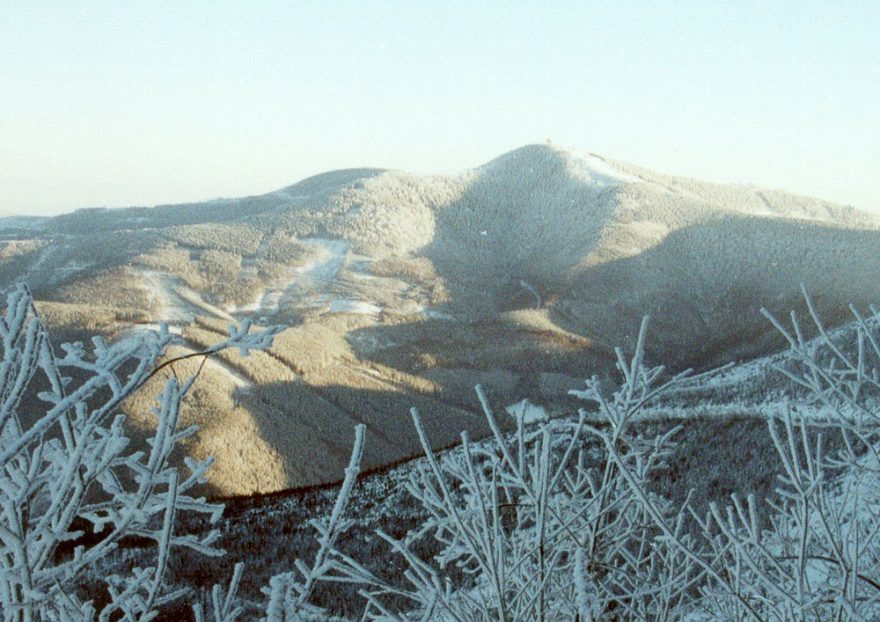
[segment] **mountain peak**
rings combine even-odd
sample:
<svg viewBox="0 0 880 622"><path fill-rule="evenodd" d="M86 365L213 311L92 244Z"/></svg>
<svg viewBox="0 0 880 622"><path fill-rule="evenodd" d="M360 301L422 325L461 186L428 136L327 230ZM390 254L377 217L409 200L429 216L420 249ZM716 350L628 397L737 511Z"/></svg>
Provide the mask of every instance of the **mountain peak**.
<svg viewBox="0 0 880 622"><path fill-rule="evenodd" d="M503 168L523 175L537 175L544 176L555 173L569 176L588 185L601 187L618 185L622 183L638 183L640 179L624 172L604 158L593 153L564 147L550 143L529 144L499 156L476 170L488 172Z"/></svg>

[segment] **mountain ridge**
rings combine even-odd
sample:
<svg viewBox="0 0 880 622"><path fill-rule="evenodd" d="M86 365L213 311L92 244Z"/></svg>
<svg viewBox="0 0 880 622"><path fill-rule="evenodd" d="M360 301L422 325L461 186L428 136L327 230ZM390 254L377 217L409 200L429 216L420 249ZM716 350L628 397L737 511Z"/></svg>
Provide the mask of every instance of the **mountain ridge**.
<svg viewBox="0 0 880 622"><path fill-rule="evenodd" d="M480 382L501 406L526 398L557 414L572 406L567 392L589 376L611 371L615 346L631 347L643 314L653 316L648 356L673 368L707 368L772 352L782 344L759 310L762 306L779 315L802 308L801 283L813 293L819 312L832 324L845 320L850 302L863 307L880 299L880 285L870 276L880 271L880 218L851 208L771 190L671 177L592 154L545 145L528 145L455 175L418 175L392 170L361 168L327 172L259 196L148 208L88 209L39 221L39 227L0 226L0 284L27 281L58 340L82 339L93 331L117 338L165 320L183 339L180 352L193 352L222 336L229 322L245 319L290 325L273 350L247 359L228 355L207 366L183 421L200 423L204 430L190 449L195 456L218 455L218 466L207 490L217 494L246 494L320 483L346 459L351 425L365 421L371 430L364 468L391 463L418 452L418 441L409 428L409 407L418 405L433 436L441 446L454 442L461 428L482 435L485 427L471 387ZM149 428L149 400L131 405L130 425Z"/></svg>

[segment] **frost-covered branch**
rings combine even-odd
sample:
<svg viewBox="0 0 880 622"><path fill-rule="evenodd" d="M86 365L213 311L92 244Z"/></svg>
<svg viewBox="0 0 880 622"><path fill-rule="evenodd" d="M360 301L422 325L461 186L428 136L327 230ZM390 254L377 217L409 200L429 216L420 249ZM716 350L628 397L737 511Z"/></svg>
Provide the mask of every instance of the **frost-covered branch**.
<svg viewBox="0 0 880 622"><path fill-rule="evenodd" d="M202 483L211 461L186 460L186 475L170 465L170 455L179 442L197 432L195 427L178 429L181 403L196 379L167 380L154 408L156 429L144 448L132 446L117 408L155 373L168 347L177 341L163 325L159 331L148 331L109 343L96 336L88 350L82 343L62 344L63 356L56 355L27 288L21 284L9 293L0 326L0 341L3 347L0 368L0 608L5 621L46 619L69 620L149 619L159 607L180 593L167 593L163 580L169 554L180 546L213 556L223 552L214 547L219 533L213 530L200 537L176 535L174 528L177 512L188 511L206 514L215 523L223 507L190 495L193 488ZM152 568L136 568L128 575L107 578L109 602L97 610L92 603L79 601L75 590L83 572L118 547L122 537L137 536L156 541L158 559ZM208 355L233 346L245 351L269 347L280 326L252 332L249 326L231 327L229 337L211 348ZM78 544L86 533L73 527L83 520L98 537L90 546ZM64 546L73 552L61 553Z"/></svg>
<svg viewBox="0 0 880 622"><path fill-rule="evenodd" d="M365 430L365 425L358 425L355 430L355 440L348 466L345 470L345 476L330 516L324 521L316 519L310 521L318 533L319 549L311 566L300 560L295 561L295 570L273 577L268 587L263 590L268 597L268 602L265 622L302 622L308 620L327 620L328 616L325 611L308 603L317 582L325 578L334 565L330 560L337 540L348 528L350 524L344 517L344 512L347 506L359 472L363 449Z"/></svg>

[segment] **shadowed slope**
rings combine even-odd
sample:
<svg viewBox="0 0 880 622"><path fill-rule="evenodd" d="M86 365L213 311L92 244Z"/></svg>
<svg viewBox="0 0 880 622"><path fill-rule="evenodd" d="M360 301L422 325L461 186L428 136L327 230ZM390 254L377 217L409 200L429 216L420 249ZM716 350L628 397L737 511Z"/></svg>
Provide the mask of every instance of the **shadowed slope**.
<svg viewBox="0 0 880 622"><path fill-rule="evenodd" d="M734 358L746 358L765 353L782 346L780 338L758 311L763 307L783 316L790 308L801 308L801 283L815 295L818 311L832 324L847 318L846 302L863 306L880 299L880 288L873 276L880 268L880 233L840 227L815 222L733 216L671 232L663 242L639 254L594 266L582 273L563 298L553 305L551 315L559 325L606 342L630 344L641 316L652 315L651 355L675 367L720 365Z"/></svg>

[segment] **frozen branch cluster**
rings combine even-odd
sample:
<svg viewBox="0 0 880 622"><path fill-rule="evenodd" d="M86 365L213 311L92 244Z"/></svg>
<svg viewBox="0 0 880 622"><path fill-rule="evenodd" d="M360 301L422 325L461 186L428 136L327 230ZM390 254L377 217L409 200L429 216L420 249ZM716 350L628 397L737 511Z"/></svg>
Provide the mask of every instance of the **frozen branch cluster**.
<svg viewBox="0 0 880 622"><path fill-rule="evenodd" d="M704 602L711 616L727 619L793 620L873 620L880 616L880 461L880 348L877 309L866 318L853 306L854 328L850 344L833 337L824 325L805 291L809 320L809 328L792 312L788 328L766 311L766 315L789 343L790 362L777 368L790 381L807 390L807 399L792 406L783 418L769 421L769 432L783 466L777 501L761 504L753 498L741 499L734 496L730 508L713 507L701 523L712 562L727 579L708 590ZM831 435L840 436L840 448L830 452L825 447ZM810 340L805 336L807 329L818 336ZM818 405L819 420L810 417ZM802 406L814 407L802 412Z"/></svg>
<svg viewBox="0 0 880 622"><path fill-rule="evenodd" d="M435 457L417 411L411 413L426 455L426 465L412 474L406 489L431 515L424 525L401 540L379 530L375 533L400 555L405 566L402 583L378 576L339 550L329 550L323 580L356 583L366 602L364 619L383 621L425 620L494 621L535 620L601 620L613 616L649 620L674 619L693 598L690 592L703 573L687 551L669 545L670 537L689 542L683 531L683 511L674 516L669 504L646 492L648 479L663 463L676 429L650 439L630 434L630 423L642 408L669 387L688 381L687 373L663 380L663 368L647 368L643 363L645 328L643 324L635 357L629 361L618 351L622 385L609 396L594 377L580 396L597 404L607 426L588 426L588 413L582 409L577 422L543 422L534 429L527 428L521 412L513 436L504 435L481 388L476 388L493 436L490 444L473 444L464 433L460 449ZM422 559L417 552L420 541L431 538L441 547L434 559ZM608 446L598 459L589 455L588 435L595 435ZM293 620L298 618L276 617L269 620Z"/></svg>
<svg viewBox="0 0 880 622"><path fill-rule="evenodd" d="M181 594L166 591L163 580L170 552L181 546L209 555L223 554L214 546L219 532L212 531L202 537L175 534L175 515L180 512L199 512L216 521L224 508L188 494L200 483L211 462L186 459L186 474L169 465L172 449L197 429L178 427L181 404L196 378L167 380L154 408L156 428L146 447L132 447L119 406L161 368L160 359L177 338L164 327L158 331L145 331L110 344L95 336L89 349L81 343L63 344L63 355L56 354L25 286L18 286L7 296L5 313L0 321L0 338L3 347L0 365L0 612L5 621L55 620L62 621L113 620L150 620L162 605ZM131 536L154 540L158 549L155 566L135 569L128 575L107 577L107 603L100 605L78 599L76 588L85 571ZM231 346L246 351L269 347L280 326L252 332L249 324L231 327L228 338L203 352L204 357ZM79 543L87 535L82 526L95 534L88 547Z"/></svg>
<svg viewBox="0 0 880 622"><path fill-rule="evenodd" d="M810 319L817 337L809 339L794 313L789 328L767 315L790 344L790 358L778 371L809 391L809 414L820 404L823 419L807 418L793 402L784 417L770 418L767 429L784 468L774 500L732 495L727 505L710 504L707 512L696 512L690 498L679 507L651 492L650 482L673 447L678 428L646 436L631 424L643 408L668 390L702 379L687 372L670 377L663 368L644 365L645 322L631 359L618 350L619 388L609 393L595 377L578 396L595 405L601 423L592 423L583 408L577 422L543 422L531 429L520 415L513 437L503 434L481 389L477 391L493 435L490 444L473 444L465 433L459 449L435 457L416 410L411 413L426 455L426 464L412 475L406 489L429 512L430 520L401 539L376 531L399 555L405 570L396 579L379 576L330 544L345 525L336 517L320 531L322 564L300 574L276 577L270 591L277 602L296 602L306 592L300 587L316 580L357 584L366 603L362 619L379 621L442 620L472 621L571 620L580 622L605 620L854 621L880 617L880 479L879 428L880 347L877 310L867 319L855 311L854 343L848 346L829 335L807 297ZM430 538L440 552L428 559L419 555L420 545ZM840 449L825 451L829 435L838 435ZM333 516L346 504L350 488L344 487ZM589 456L588 437L598 441L598 456ZM270 622L306 619L278 614L269 616Z"/></svg>
<svg viewBox="0 0 880 622"><path fill-rule="evenodd" d="M737 496L699 512L691 497L679 506L653 492L680 430L635 425L643 411L666 392L703 379L686 372L674 376L645 362L646 321L630 358L617 350L618 386L612 390L594 377L575 395L586 402L576 421L552 420L529 426L520 412L513 433L504 432L481 388L476 389L492 434L488 441L475 443L464 433L459 448L436 456L417 410L411 413L426 459L410 473L406 488L430 518L401 538L377 529L376 533L399 557L402 569L387 577L344 551L340 543L352 523L344 516L359 472L365 431L357 427L351 459L331 515L312 521L320 548L311 562L299 560L265 586L267 622L300 622L333 618L311 602L320 583L355 585L364 601L362 620L407 622L416 620L493 621L764 621L783 622L876 620L880 615L880 405L880 314L863 317L856 309L852 345L828 333L807 297L810 329L793 314L788 325L767 316L788 342L790 357L777 371L807 391L806 401L792 402L783 416L769 416L768 431L783 466L776 497L768 500ZM63 345L64 356L55 355L25 288L11 292L0 327L3 349L0 383L0 601L4 620L148 620L178 592L166 590L163 581L169 553L178 546L217 556L216 531L198 537L175 535L174 518L179 511L201 512L216 520L223 508L188 495L211 463L188 460L185 475L168 465L171 450L195 429L177 429L180 404L195 379L168 380L156 404L156 432L144 450L131 447L116 409L160 368L159 359L175 338L163 329L107 344L94 338L90 353L81 344ZM157 542L156 565L107 579L108 603L80 602L74 589L84 570L132 534ZM236 595L244 570L239 563L227 588L214 587L206 611L200 603L192 608L196 622L234 622L244 614ZM277 327L254 333L246 324L201 354L236 346L244 351L269 347ZM74 519L82 520L100 536L86 547ZM37 417L22 406L38 398L46 407Z"/></svg>

